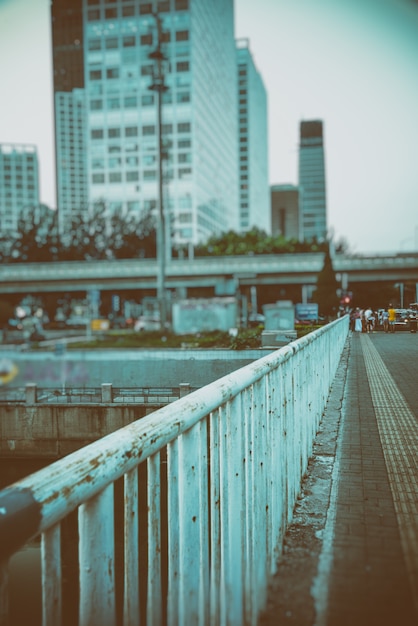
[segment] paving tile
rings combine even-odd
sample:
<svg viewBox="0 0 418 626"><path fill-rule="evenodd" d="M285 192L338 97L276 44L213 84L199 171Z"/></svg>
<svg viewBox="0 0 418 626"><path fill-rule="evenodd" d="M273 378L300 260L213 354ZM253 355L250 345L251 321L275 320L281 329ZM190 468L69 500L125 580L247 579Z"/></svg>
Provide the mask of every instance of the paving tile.
<svg viewBox="0 0 418 626"><path fill-rule="evenodd" d="M413 592L401 539L399 515L405 515L408 522L411 539L418 523L417 471L418 467L418 452L412 444L404 449L409 433L398 428L398 413L401 420L399 401L390 399L388 407L397 420L384 422L377 416L383 405L380 399L373 404L371 385L369 380L370 364L366 358L363 338L356 334L351 339L347 364L342 417L337 423L336 456L338 483L335 502L331 502L333 514L331 560L328 577L320 579L326 586L326 609L319 613L303 610L305 606L312 605L312 597L307 592L318 579L316 573L311 581L303 586L307 595L297 594L283 612L278 611L280 597L269 603L269 611L260 622L261 626L289 624L301 626L418 626L418 588ZM418 334L408 338L404 332L389 338L383 332L368 335L373 354L378 354L389 372L414 419L418 421L418 358ZM295 581L280 579L280 561L275 588L284 591ZM286 561L293 559L290 545ZM324 588L319 586L315 594L320 595ZM391 478L388 472L388 462L393 473ZM309 570L311 576L315 568L310 565ZM385 428L384 440L380 428Z"/></svg>

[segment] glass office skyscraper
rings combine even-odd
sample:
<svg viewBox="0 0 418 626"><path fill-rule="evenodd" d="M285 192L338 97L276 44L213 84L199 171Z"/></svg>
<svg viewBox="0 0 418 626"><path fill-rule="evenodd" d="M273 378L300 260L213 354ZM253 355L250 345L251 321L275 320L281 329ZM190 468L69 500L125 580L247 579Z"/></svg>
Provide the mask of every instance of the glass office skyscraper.
<svg viewBox="0 0 418 626"><path fill-rule="evenodd" d="M271 229L271 220L268 175L267 105L267 97L262 78L255 66L249 47L249 39L238 39L237 44L238 102L239 140L239 231L246 231L255 226L269 233Z"/></svg>
<svg viewBox="0 0 418 626"><path fill-rule="evenodd" d="M302 239L308 241L315 239L319 241L325 240L327 235L326 192L325 166L323 132L323 122L318 120L302 121L300 127L299 165L300 219Z"/></svg>
<svg viewBox="0 0 418 626"><path fill-rule="evenodd" d="M180 246L206 239L210 234L238 227L237 114L236 66L234 32L233 0L167 0L154 2L139 0L84 0L72 3L75 32L70 35L63 25L62 14L69 10L69 0L53 0L53 27L58 29L54 37L54 74L65 72L68 63L73 78L65 83L55 80L58 209L67 212L85 200L88 206L103 202L110 213L119 210L139 214L156 209L158 192L158 140L156 93L150 90L156 65L149 55L157 46L156 9L161 20L165 78L168 89L163 95L162 114L162 137L165 151L163 197L174 244ZM67 178L73 191L78 184L77 194L64 191L63 166L70 166ZM75 140L70 144L63 134L69 130L71 114ZM81 49L83 58L82 78L78 72ZM72 97L61 95L71 91Z"/></svg>
<svg viewBox="0 0 418 626"><path fill-rule="evenodd" d="M37 152L35 146L15 144L0 144L0 229L2 234L11 234L17 231L19 217L28 213L39 205L39 177Z"/></svg>

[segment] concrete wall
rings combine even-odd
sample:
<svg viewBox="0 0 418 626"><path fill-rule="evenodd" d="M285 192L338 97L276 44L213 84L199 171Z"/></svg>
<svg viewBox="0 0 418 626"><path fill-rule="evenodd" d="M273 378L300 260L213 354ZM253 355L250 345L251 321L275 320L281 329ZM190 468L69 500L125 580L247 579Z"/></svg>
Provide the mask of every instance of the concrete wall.
<svg viewBox="0 0 418 626"><path fill-rule="evenodd" d="M78 405L4 405L0 405L0 458L48 458L55 459L66 455L142 417L159 407L131 405L98 404Z"/></svg>
<svg viewBox="0 0 418 626"><path fill-rule="evenodd" d="M222 350L173 349L146 350L99 350L83 351L69 350L63 354L57 354L53 351L35 352L14 352L3 350L1 356L9 361L15 374L7 383L8 388L22 387L29 383L36 383L39 388L86 387L98 387L103 383L112 383L114 387L159 387L163 386L175 387L182 383L189 383L193 387L201 387L271 352L271 350L248 350L242 351Z"/></svg>

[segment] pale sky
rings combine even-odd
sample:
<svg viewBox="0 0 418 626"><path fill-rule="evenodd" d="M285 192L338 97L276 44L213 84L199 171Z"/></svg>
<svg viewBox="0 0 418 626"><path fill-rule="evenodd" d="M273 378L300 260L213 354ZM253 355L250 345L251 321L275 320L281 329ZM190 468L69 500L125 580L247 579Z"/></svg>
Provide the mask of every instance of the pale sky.
<svg viewBox="0 0 418 626"><path fill-rule="evenodd" d="M253 56L268 93L269 123L269 179L271 184L297 183L299 124L301 120L322 119L324 126L328 213L328 225L336 240L344 238L354 253L418 251L418 0L235 0L236 36L248 38ZM51 46L49 0L0 0L0 143L28 143L37 145L41 171L41 201L55 208Z"/></svg>

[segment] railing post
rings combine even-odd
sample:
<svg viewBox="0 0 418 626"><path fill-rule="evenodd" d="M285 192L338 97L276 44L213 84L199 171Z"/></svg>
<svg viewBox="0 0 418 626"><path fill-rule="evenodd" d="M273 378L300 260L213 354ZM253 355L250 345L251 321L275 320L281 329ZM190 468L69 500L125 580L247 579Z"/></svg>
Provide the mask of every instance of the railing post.
<svg viewBox="0 0 418 626"><path fill-rule="evenodd" d="M101 402L104 403L112 403L113 401L113 394L112 383L102 383L101 386Z"/></svg>
<svg viewBox="0 0 418 626"><path fill-rule="evenodd" d="M180 383L179 386L179 397L181 398L189 394L190 392L190 383Z"/></svg>
<svg viewBox="0 0 418 626"><path fill-rule="evenodd" d="M37 401L37 387L36 383L27 383L25 387L25 400L26 404L35 404Z"/></svg>

